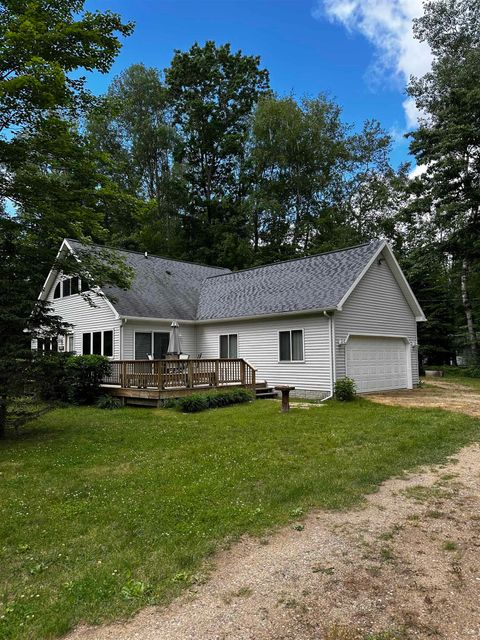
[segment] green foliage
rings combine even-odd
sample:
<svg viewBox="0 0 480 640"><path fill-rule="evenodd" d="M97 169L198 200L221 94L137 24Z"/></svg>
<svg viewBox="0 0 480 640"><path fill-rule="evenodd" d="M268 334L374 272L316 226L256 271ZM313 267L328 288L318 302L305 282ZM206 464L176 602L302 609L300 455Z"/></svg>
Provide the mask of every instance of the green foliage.
<svg viewBox="0 0 480 640"><path fill-rule="evenodd" d="M446 377L463 378L480 378L480 366L471 366L467 367L463 366L439 366L434 368L441 371L442 371Z"/></svg>
<svg viewBox="0 0 480 640"><path fill-rule="evenodd" d="M67 368L67 364L71 356L66 353L54 353L47 355L36 355L32 363L31 374L35 384L35 390L41 399L49 402L64 401L68 401L69 393L69 378Z"/></svg>
<svg viewBox="0 0 480 640"><path fill-rule="evenodd" d="M346 376L336 381L335 386L335 396L338 400L347 402L351 401L355 398L356 392L356 386L354 380Z"/></svg>
<svg viewBox="0 0 480 640"><path fill-rule="evenodd" d="M375 121L366 122L361 132L352 135L350 127L342 121L340 107L333 101L322 94L317 97L299 101L293 97L283 98L269 96L260 100L252 123L251 154L247 164L250 172L248 177L252 192L249 201L252 218L255 261L259 263L288 258L298 255L349 246L380 235L391 235L394 215L398 206L400 188L406 179L405 167L396 172L389 165L390 138Z"/></svg>
<svg viewBox="0 0 480 640"><path fill-rule="evenodd" d="M185 413L190 413L197 412L205 410L209 408L209 402L206 394L196 393L198 394L192 394L176 400L176 405L178 409Z"/></svg>
<svg viewBox="0 0 480 640"><path fill-rule="evenodd" d="M80 355L78 356L70 356L66 362L66 369L68 380L68 394L69 400L75 404L93 404L98 398L101 392L100 385L104 377L111 372L111 365L107 357L96 355Z"/></svg>
<svg viewBox="0 0 480 640"><path fill-rule="evenodd" d="M39 355L34 358L30 372L35 384L35 388L42 400L53 402L57 401L70 402L77 404L91 404L99 398L100 392L100 385L103 378L110 373L111 365L107 358L97 355L83 355L75 356L65 353L53 353L49 355ZM103 396L104 400L99 404L104 408L117 408L113 401L109 407L107 400L117 400L108 396Z"/></svg>
<svg viewBox="0 0 480 640"><path fill-rule="evenodd" d="M223 407L234 404L249 402L253 400L253 393L244 388L236 388L227 390L215 391L208 393L195 393L176 400L174 405L181 411L185 413L191 413L201 411L212 408Z"/></svg>
<svg viewBox="0 0 480 640"><path fill-rule="evenodd" d="M26 640L64 636L72 626L124 619L146 605L165 604L189 585L215 551L243 535L263 535L282 524L298 522L298 509L346 509L358 505L386 479L422 466L442 463L467 443L478 441L480 434L479 420L442 410L389 407L361 400L350 404L328 403L321 409L322 418L313 410L292 409L290 414L281 414L276 403L258 402L192 415L163 410L133 407L111 412L91 407L69 407L53 410L25 427L21 435L4 441L0 449L2 488L0 496L0 526L2 579L0 583L0 637L4 640Z"/></svg>
<svg viewBox="0 0 480 640"><path fill-rule="evenodd" d="M120 48L119 36L131 34L132 25L123 23L118 15L109 11L85 12L83 0L57 0L53 2L3 2L0 15L0 287L2 294L0 309L0 438L4 430L7 403L9 397L20 392L30 364L29 340L41 326L47 337L63 333L66 327L57 316L51 315L48 303L37 301L39 291L52 265L61 239L66 236L99 239L104 238L104 212L109 202L118 198L118 191L108 185L98 170L98 152L89 145L76 124L94 99L86 89L81 70L107 72ZM14 215L5 211L6 201L15 207Z"/></svg>
<svg viewBox="0 0 480 640"><path fill-rule="evenodd" d="M172 119L181 137L181 156L186 195L183 217L186 242L184 249L187 258L210 264L220 264L229 268L245 266L245 256L250 250L247 224L242 195L246 186L243 182L243 169L251 118L259 97L269 91L269 73L260 67L260 57L244 55L241 51L232 52L229 44L218 45L208 40L203 47L195 43L187 52L176 51L169 67L165 72L165 79L171 103Z"/></svg>
<svg viewBox="0 0 480 640"><path fill-rule="evenodd" d="M123 406L121 401L119 398L109 395L101 395L96 402L96 405L98 408L110 410L122 408Z"/></svg>
<svg viewBox="0 0 480 640"><path fill-rule="evenodd" d="M432 70L420 78L412 78L407 91L415 101L417 108L424 113L418 128L410 134L411 140L410 149L419 164L425 166L426 171L413 182L408 210L417 233L426 226L430 231L431 244L425 243L426 252L431 252L432 246L438 256L442 256L452 275L451 298L443 301L446 315L451 315L452 299L461 307L463 314L451 333L464 334L473 358L478 358L477 316L480 312L480 284L478 280L478 270L480 259L480 129L478 125L480 112L480 3L467 0L426 2L423 16L414 21L414 33L419 40L427 42L433 54ZM435 291L430 291L430 298L435 297Z"/></svg>

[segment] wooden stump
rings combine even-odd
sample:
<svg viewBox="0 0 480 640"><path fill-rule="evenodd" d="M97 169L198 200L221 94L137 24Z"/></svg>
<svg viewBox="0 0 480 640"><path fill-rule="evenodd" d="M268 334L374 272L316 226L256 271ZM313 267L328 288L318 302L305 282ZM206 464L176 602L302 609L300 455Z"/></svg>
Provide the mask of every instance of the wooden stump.
<svg viewBox="0 0 480 640"><path fill-rule="evenodd" d="M289 395L290 391L294 390L296 388L294 386L284 385L275 385L275 390L281 391L282 395L282 401L281 412L288 412L290 408L289 401Z"/></svg>

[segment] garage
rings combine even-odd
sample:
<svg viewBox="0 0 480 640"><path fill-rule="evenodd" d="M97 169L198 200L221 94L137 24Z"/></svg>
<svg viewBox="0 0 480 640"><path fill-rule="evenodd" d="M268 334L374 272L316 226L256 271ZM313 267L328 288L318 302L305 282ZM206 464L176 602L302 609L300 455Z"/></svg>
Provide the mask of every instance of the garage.
<svg viewBox="0 0 480 640"><path fill-rule="evenodd" d="M406 342L403 338L363 336L353 336L348 339L346 346L346 375L354 380L357 388L357 392L362 393L406 388L410 386L408 373L409 367Z"/></svg>

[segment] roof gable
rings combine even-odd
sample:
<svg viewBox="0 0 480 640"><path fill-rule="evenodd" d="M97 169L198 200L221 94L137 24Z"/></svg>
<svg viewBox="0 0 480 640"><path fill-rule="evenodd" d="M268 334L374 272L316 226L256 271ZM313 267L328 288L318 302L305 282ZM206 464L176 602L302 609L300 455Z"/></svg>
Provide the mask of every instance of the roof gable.
<svg viewBox="0 0 480 640"><path fill-rule="evenodd" d="M219 277L208 278L202 287L197 315L197 320L205 320L235 318L318 310L334 310L384 243L380 241L374 241L356 247L307 257L226 274Z"/></svg>
<svg viewBox="0 0 480 640"><path fill-rule="evenodd" d="M125 290L112 286L102 287L102 291L113 300L113 304L117 313L121 316L186 320L195 320L201 286L204 280L209 276L221 273L229 273L228 269L206 266L137 252L120 250L116 252L124 258L127 265L133 268L135 274L130 288ZM68 244L72 247L73 251L85 248L81 243L68 239Z"/></svg>

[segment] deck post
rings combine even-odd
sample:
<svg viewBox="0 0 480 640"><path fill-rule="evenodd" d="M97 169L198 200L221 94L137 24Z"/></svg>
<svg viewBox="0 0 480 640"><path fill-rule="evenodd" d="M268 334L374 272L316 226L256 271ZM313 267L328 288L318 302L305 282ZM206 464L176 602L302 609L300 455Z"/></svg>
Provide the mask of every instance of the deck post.
<svg viewBox="0 0 480 640"><path fill-rule="evenodd" d="M187 384L188 388L193 388L193 363L190 359L187 362Z"/></svg>
<svg viewBox="0 0 480 640"><path fill-rule="evenodd" d="M159 360L157 364L158 364L158 386L159 390L162 390L164 385L163 366L163 361Z"/></svg>
<svg viewBox="0 0 480 640"><path fill-rule="evenodd" d="M215 369L214 386L217 387L219 386L219 361L217 360L215 360Z"/></svg>
<svg viewBox="0 0 480 640"><path fill-rule="evenodd" d="M245 373L246 372L245 361L242 359L240 362L240 379L242 386L245 386L246 382Z"/></svg>
<svg viewBox="0 0 480 640"><path fill-rule="evenodd" d="M126 387L127 386L126 381L127 381L126 372L126 363L124 360L121 365L121 385L122 387Z"/></svg>

